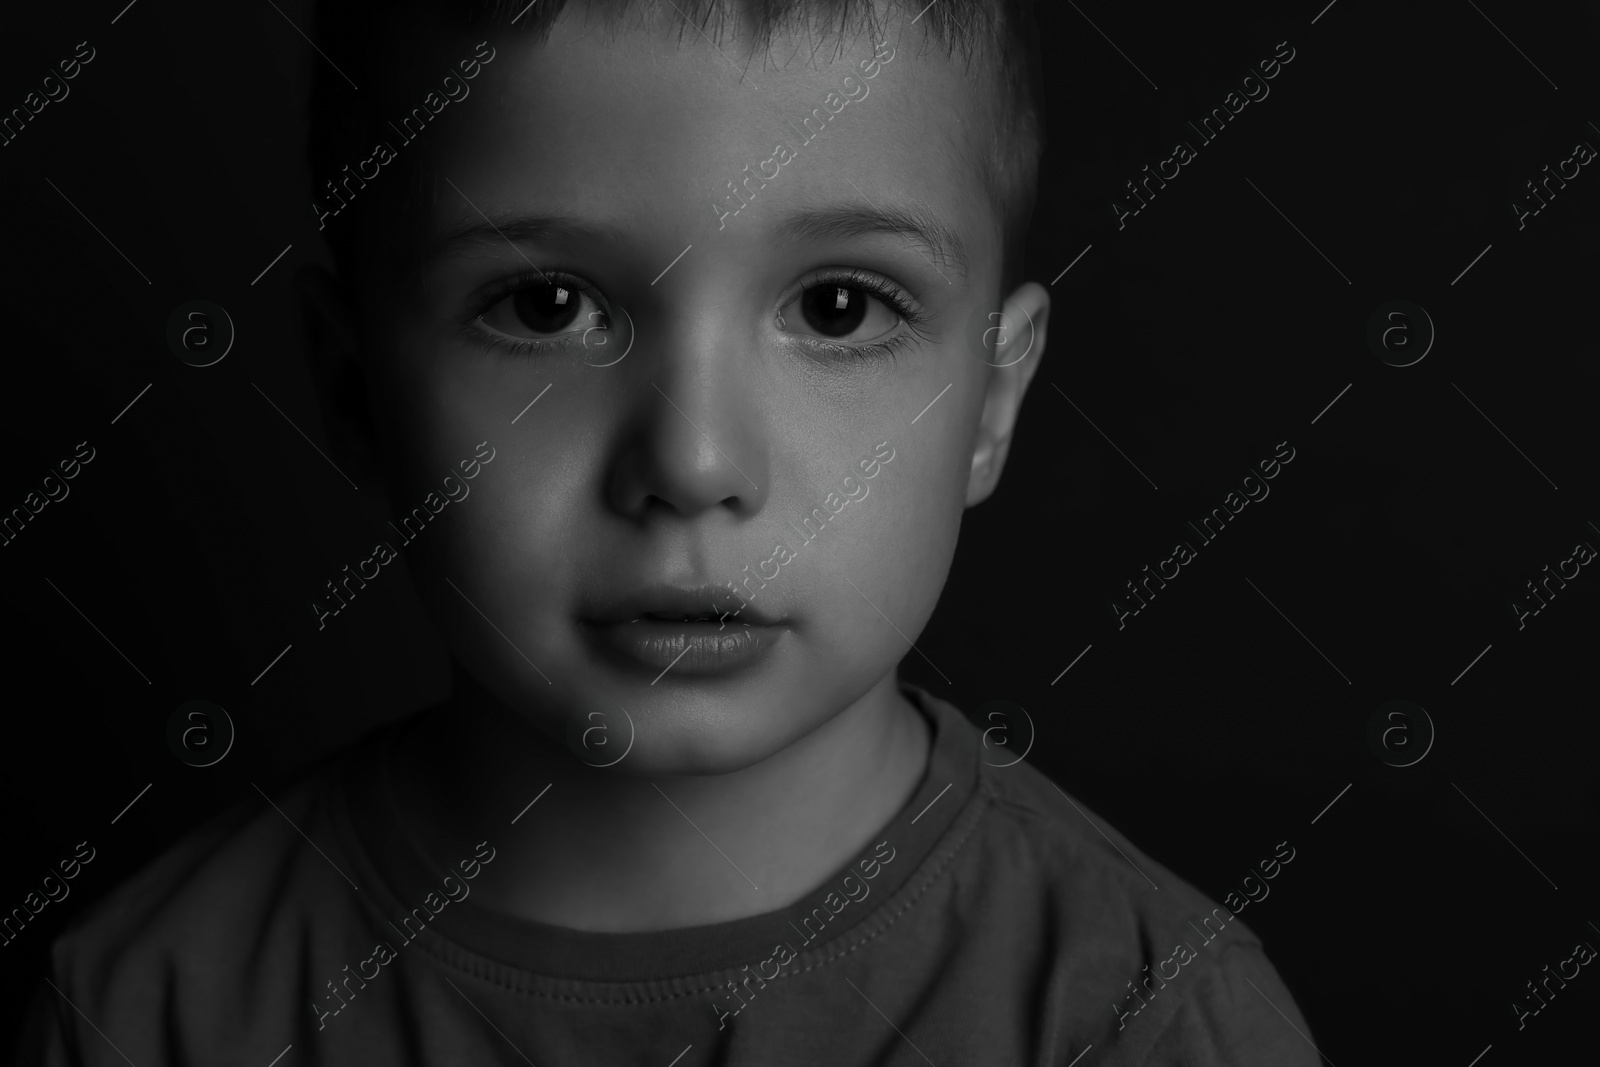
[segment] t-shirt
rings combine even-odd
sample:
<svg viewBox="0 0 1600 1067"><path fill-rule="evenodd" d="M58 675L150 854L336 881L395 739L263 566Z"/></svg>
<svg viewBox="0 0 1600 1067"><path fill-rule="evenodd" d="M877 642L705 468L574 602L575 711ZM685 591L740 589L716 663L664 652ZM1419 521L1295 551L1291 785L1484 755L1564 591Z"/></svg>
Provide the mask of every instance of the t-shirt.
<svg viewBox="0 0 1600 1067"><path fill-rule="evenodd" d="M19 1051L19 1064L167 1067L350 1065L763 1065L964 1065L1309 1067L1320 1062L1308 1027L1256 938L1241 921L1150 858L1029 765L990 747L955 707L908 685L904 690L932 726L929 766L915 794L863 852L792 906L724 923L651 932L595 933L537 923L478 906L473 879L494 876L493 837L461 857L424 856L399 818L387 780L387 754L405 721L381 728L264 801L241 804L194 831L85 913L52 946L51 985L40 983Z"/></svg>

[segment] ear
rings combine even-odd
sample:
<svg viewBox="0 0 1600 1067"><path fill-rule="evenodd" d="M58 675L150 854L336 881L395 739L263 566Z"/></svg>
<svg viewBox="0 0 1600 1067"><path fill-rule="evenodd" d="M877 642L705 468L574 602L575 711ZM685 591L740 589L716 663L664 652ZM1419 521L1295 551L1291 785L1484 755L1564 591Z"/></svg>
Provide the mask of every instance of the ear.
<svg viewBox="0 0 1600 1067"><path fill-rule="evenodd" d="M334 461L360 485L362 491L382 491L377 435L368 404L368 379L362 356L354 302L345 284L318 265L303 265L294 276L308 335L308 366L319 403L320 414Z"/></svg>
<svg viewBox="0 0 1600 1067"><path fill-rule="evenodd" d="M1047 289L1033 281L1020 286L1004 302L999 317L999 326L990 330L985 339L993 345L988 361L984 406L978 429L966 499L968 508L988 499L997 485L1007 456L1020 404L1044 354L1050 299Z"/></svg>

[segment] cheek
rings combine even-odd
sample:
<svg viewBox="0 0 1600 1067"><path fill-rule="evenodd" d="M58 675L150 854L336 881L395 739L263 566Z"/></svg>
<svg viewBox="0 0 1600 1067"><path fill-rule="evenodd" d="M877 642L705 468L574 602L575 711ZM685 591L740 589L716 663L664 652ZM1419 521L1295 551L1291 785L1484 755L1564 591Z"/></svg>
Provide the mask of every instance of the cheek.
<svg viewBox="0 0 1600 1067"><path fill-rule="evenodd" d="M546 647L553 614L566 608L569 598L557 595L558 583L570 580L570 567L550 567L550 560L573 559L572 545L593 497L575 454L573 427L544 409L549 397L513 425L511 419L550 379L526 363L442 344L430 352L419 342L396 351L379 386L376 409L383 421L382 444L392 511L398 517L421 505L430 491L444 497L446 476L459 476L461 460L481 462L467 496L451 501L409 545L395 541L420 588L428 611L454 652L486 642L497 643L525 672L528 667L506 639L543 667L536 650ZM491 461L482 464L478 443L493 449ZM497 635L485 616L506 635Z"/></svg>
<svg viewBox="0 0 1600 1067"><path fill-rule="evenodd" d="M588 465L560 452L561 442L502 431L522 429L520 424L472 441L488 440L497 453L473 484L471 496L448 507L438 528L427 533L441 535L427 546L424 564L440 598L462 604L466 596L513 641L531 656L534 648L546 647L554 631L570 621L571 590L586 562L577 547L592 522L595 471ZM471 444L460 455L448 455L449 463L472 456ZM446 576L460 588L459 593L443 580Z"/></svg>
<svg viewBox="0 0 1600 1067"><path fill-rule="evenodd" d="M414 552L432 537L423 554L409 557L428 615L454 659L507 706L516 707L553 742L568 746L570 724L592 710L615 716L617 701L599 700L576 630L577 608L593 563L577 547L592 524L583 516L593 495L550 460L550 454L532 450L529 442L489 437L497 451L494 461L483 469L469 498L446 509L442 526L429 530L405 551ZM632 729L621 720L605 719L606 740L616 739L615 752L625 749ZM620 702L637 712L631 699Z"/></svg>
<svg viewBox="0 0 1600 1067"><path fill-rule="evenodd" d="M458 460L472 457L474 444L492 435L484 427L504 424L485 415L495 410L483 387L464 376L450 373L459 358L441 344L431 348L427 323L404 323L416 338L396 342L375 361L370 408L377 424L389 484L397 496L392 503L397 511L411 506L430 490L439 489L446 474L456 472Z"/></svg>
<svg viewBox="0 0 1600 1067"><path fill-rule="evenodd" d="M832 548L824 548L821 539L811 545L821 575L811 588L828 602L813 607L813 616L827 624L815 627L812 636L840 657L839 662L871 662L879 670L909 651L905 638L913 640L932 614L954 554L970 462L962 460L961 442L942 428L961 424L961 404L952 404L943 414L951 421L941 425L932 418L952 396L954 389L914 425L908 425L916 409L902 419L884 420L885 428L870 435L874 443L886 440L895 451L893 460L882 466L866 499L849 504L839 519L841 537ZM871 445L861 454L871 455Z"/></svg>
<svg viewBox="0 0 1600 1067"><path fill-rule="evenodd" d="M885 509L886 524L878 536L890 549L891 557L900 572L911 605L931 613L954 554L964 503L970 461L946 442L937 450L924 454L913 441L895 459L905 464L900 471L904 485L891 507Z"/></svg>

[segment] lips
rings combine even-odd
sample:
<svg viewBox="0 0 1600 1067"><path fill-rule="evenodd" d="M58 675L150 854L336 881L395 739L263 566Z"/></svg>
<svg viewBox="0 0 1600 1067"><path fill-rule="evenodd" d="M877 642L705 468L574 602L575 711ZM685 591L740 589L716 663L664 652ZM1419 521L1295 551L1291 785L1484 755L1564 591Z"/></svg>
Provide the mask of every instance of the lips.
<svg viewBox="0 0 1600 1067"><path fill-rule="evenodd" d="M749 606L724 588L707 585L681 588L662 584L602 604L582 619L582 631L600 652L617 663L653 674L652 684L675 675L702 676L728 674L750 667L770 654L788 629L787 620Z"/></svg>
<svg viewBox="0 0 1600 1067"><path fill-rule="evenodd" d="M726 588L707 584L689 587L656 584L640 591L605 602L587 615L585 620L609 625L644 619L669 622L726 622L728 629L743 623L753 626L771 626L781 622L779 618L743 601Z"/></svg>

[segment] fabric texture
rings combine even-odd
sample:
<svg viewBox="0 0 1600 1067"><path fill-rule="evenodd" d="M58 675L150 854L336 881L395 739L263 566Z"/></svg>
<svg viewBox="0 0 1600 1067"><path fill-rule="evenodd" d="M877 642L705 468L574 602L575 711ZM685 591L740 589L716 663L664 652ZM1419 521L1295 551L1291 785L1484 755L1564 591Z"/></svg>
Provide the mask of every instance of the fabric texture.
<svg viewBox="0 0 1600 1067"><path fill-rule="evenodd" d="M723 1065L1048 1065L1052 1067L1309 1067L1320 1062L1308 1027L1255 936L1241 921L1151 859L1029 765L985 748L980 732L952 705L906 686L934 732L928 769L914 796L861 855L792 907L717 925L650 933L594 934L521 920L479 907L470 895L475 878L494 877L493 838L456 857L423 857L399 820L385 780L385 752L410 720L385 727L302 775L267 803L242 803L191 833L77 920L53 945L50 984L41 982L16 1054L17 1065L252 1066L320 1065L638 1064L653 1067Z"/></svg>

